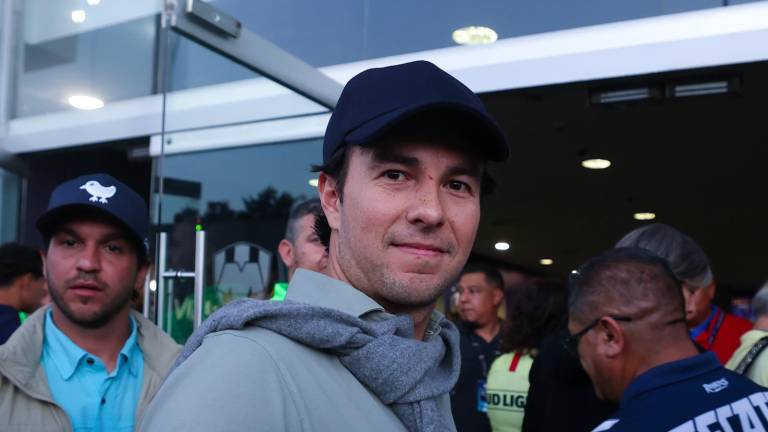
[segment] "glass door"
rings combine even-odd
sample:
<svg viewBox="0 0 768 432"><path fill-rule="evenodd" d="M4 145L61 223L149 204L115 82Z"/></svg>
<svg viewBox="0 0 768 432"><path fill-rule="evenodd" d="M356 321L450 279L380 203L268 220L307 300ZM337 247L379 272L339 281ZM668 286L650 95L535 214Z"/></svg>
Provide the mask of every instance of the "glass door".
<svg viewBox="0 0 768 432"><path fill-rule="evenodd" d="M275 283L285 280L285 271L276 248L284 235L289 212L297 202L316 196L314 176L309 168L322 160L322 136L329 114L341 90L341 85L247 29L235 18L215 8L215 4L189 0L167 2L160 39L161 63L158 68L158 79L164 91L163 134L152 137L150 149L154 162L152 207L156 235L155 240L154 275L145 298L145 312L177 341L184 342L198 324L221 306L237 298L269 298Z"/></svg>

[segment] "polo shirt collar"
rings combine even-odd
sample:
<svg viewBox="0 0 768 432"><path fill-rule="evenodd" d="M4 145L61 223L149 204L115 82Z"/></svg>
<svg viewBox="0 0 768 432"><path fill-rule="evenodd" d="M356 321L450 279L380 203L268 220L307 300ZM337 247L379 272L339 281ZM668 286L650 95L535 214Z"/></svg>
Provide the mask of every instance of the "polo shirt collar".
<svg viewBox="0 0 768 432"><path fill-rule="evenodd" d="M44 342L54 355L51 356L56 367L64 380L68 380L72 377L86 357L90 354L77 345L56 326L52 318L52 311L49 307L45 317L45 331ZM112 373L116 372L122 362L127 362L130 375L137 376L140 370L140 363L141 359L140 352L137 342L137 326L133 317L130 316L131 332L122 349L121 349L117 367Z"/></svg>
<svg viewBox="0 0 768 432"><path fill-rule="evenodd" d="M636 377L623 394L620 404L622 409L629 405L633 399L645 393L661 387L690 379L718 369L722 367L715 354L711 352L706 352L701 354L665 364L652 368Z"/></svg>
<svg viewBox="0 0 768 432"><path fill-rule="evenodd" d="M384 308L372 299L357 289L346 283L319 273L304 269L297 269L289 285L286 300L290 300L338 310L357 317L361 317L372 312L385 312Z"/></svg>

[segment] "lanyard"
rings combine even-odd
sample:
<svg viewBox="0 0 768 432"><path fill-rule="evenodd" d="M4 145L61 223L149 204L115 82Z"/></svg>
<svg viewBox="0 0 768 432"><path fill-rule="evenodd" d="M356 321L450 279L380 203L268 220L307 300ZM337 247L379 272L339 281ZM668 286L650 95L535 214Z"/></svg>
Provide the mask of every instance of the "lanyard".
<svg viewBox="0 0 768 432"><path fill-rule="evenodd" d="M478 356L478 360L481 366L483 378L487 378L488 372L488 365L485 354L480 348L480 346L477 340L478 336L473 334L471 338L471 343L475 351ZM494 352L494 358L502 354L501 353L498 348Z"/></svg>
<svg viewBox="0 0 768 432"><path fill-rule="evenodd" d="M723 322L725 317L725 313L718 309L718 317L713 328L712 329L707 339L706 349L710 349Z"/></svg>

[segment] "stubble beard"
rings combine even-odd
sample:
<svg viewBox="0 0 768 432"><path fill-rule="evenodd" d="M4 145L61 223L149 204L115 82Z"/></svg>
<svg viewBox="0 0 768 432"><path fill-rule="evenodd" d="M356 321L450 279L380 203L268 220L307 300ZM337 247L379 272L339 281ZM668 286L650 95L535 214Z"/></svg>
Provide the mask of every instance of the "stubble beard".
<svg viewBox="0 0 768 432"><path fill-rule="evenodd" d="M443 292L449 288L461 269L456 270L454 275L446 275L440 278L445 272L430 276L414 274L412 277L406 279L396 278L386 266L344 247L340 244L338 250L338 259L340 268L347 276L354 287L377 300L388 304L382 306L389 306L399 309L408 309L412 310L421 309L433 305ZM432 281L425 280L431 277Z"/></svg>
<svg viewBox="0 0 768 432"><path fill-rule="evenodd" d="M103 327L112 321L125 306L130 304L133 293L133 282L116 291L116 296L109 300L98 310L88 316L83 316L70 307L60 294L59 290L52 281L49 280L49 292L52 301L56 306L69 321L84 328L95 329Z"/></svg>

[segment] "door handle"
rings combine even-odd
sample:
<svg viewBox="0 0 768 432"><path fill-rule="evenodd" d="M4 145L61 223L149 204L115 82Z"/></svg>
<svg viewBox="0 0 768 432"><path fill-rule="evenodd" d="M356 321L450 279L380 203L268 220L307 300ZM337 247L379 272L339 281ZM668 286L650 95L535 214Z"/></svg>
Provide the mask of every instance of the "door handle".
<svg viewBox="0 0 768 432"><path fill-rule="evenodd" d="M193 328L197 329L202 322L203 308L203 298L205 282L205 255L206 233L204 230L196 231L195 261L194 278L194 311Z"/></svg>
<svg viewBox="0 0 768 432"><path fill-rule="evenodd" d="M158 255L157 300L158 309L157 318L157 323L163 329L166 311L166 279L173 279L194 278L193 305L193 329L197 329L202 322L205 280L205 255L206 235L205 231L201 230L196 232L195 255L195 267L193 272L169 269L167 267L167 233L163 232L158 234Z"/></svg>

